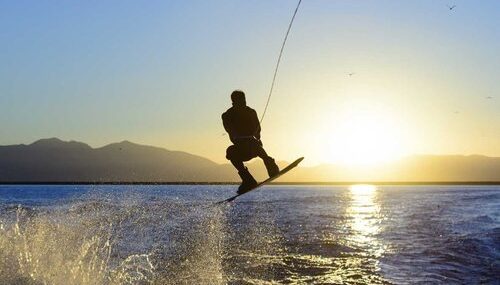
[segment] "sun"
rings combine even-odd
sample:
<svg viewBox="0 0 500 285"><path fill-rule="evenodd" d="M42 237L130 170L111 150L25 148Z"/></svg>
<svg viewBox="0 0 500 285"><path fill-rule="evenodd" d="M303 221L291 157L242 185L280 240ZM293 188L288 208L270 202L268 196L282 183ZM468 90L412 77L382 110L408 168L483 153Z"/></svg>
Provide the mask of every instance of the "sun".
<svg viewBox="0 0 500 285"><path fill-rule="evenodd" d="M382 108L353 106L344 112L332 122L332 126L325 144L327 159L333 163L338 163L346 165L373 165L394 160L405 154L405 143L404 128L400 126L398 118Z"/></svg>

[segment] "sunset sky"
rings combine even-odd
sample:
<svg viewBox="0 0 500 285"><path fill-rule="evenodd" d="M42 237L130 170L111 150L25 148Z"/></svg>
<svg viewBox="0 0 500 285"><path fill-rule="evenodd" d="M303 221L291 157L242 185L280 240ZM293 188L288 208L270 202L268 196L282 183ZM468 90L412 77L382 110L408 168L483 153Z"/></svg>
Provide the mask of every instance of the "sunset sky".
<svg viewBox="0 0 500 285"><path fill-rule="evenodd" d="M225 162L225 149L230 144L222 126L221 115L230 105L229 95L234 88L246 91L248 104L261 114L265 104L281 42L297 2L284 0L238 1L0 1L0 145L30 143L40 138L54 137L85 142L94 147L125 140L198 154L220 163ZM421 1L359 1L303 0L286 46L274 93L262 127L263 143L269 153L279 160L290 160L305 155L307 164L330 163L375 163L413 154L481 154L500 157L500 1ZM452 11L446 5L457 5Z"/></svg>

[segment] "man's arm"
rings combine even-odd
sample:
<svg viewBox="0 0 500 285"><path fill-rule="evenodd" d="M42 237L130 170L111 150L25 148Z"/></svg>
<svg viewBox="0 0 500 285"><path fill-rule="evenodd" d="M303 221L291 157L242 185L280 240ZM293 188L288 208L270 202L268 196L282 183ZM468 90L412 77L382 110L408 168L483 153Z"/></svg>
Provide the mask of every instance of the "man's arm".
<svg viewBox="0 0 500 285"><path fill-rule="evenodd" d="M261 136L261 128L259 120L257 114L255 110L253 110L254 116L253 121L255 128L255 132L254 137L258 140L260 140Z"/></svg>
<svg viewBox="0 0 500 285"><path fill-rule="evenodd" d="M223 124L224 128L228 134L231 141L232 142L234 143L232 134L231 130L227 117L226 113L223 113L221 117L222 117Z"/></svg>

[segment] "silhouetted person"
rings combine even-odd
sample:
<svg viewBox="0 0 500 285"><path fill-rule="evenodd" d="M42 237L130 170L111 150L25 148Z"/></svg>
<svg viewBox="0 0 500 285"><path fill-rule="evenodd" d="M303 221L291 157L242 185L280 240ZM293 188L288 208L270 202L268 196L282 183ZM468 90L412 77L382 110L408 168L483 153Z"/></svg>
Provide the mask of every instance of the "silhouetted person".
<svg viewBox="0 0 500 285"><path fill-rule="evenodd" d="M256 111L246 105L246 101L244 91L236 90L231 93L232 107L222 114L223 125L228 134L230 139L233 144L227 148L226 157L233 164L242 180L242 184L239 186L238 195L246 192L257 184L255 180L243 163L244 161L248 161L256 157L260 157L264 161L269 177L273 177L279 173L279 169L272 157L268 156L263 147L260 137L260 123Z"/></svg>

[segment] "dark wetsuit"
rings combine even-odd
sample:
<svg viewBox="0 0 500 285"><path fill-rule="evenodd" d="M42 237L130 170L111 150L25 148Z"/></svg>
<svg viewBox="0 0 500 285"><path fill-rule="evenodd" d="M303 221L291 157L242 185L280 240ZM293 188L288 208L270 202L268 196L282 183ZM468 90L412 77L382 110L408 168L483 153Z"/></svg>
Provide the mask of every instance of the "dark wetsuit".
<svg viewBox="0 0 500 285"><path fill-rule="evenodd" d="M247 106L233 106L224 113L222 115L223 124L225 129L228 133L231 141L234 144L227 148L226 157L229 160L237 162L247 161L258 156L267 157L267 155L262 147L262 144L260 140L260 132L261 130L259 120L255 110Z"/></svg>
<svg viewBox="0 0 500 285"><path fill-rule="evenodd" d="M248 161L256 157L260 157L263 161L269 176L273 177L279 174L279 168L272 157L268 156L263 147L260 138L260 123L256 111L246 105L244 97L244 93L235 91L232 95L233 106L224 113L222 115L223 124L225 129L228 133L233 144L227 148L226 157L238 171L238 174L242 180L242 184L238 188L238 194L244 193L250 190L257 185L257 182L245 166L243 162ZM236 96L233 95L236 92Z"/></svg>

